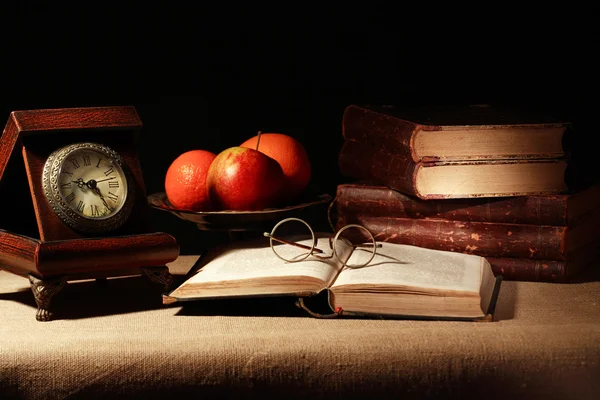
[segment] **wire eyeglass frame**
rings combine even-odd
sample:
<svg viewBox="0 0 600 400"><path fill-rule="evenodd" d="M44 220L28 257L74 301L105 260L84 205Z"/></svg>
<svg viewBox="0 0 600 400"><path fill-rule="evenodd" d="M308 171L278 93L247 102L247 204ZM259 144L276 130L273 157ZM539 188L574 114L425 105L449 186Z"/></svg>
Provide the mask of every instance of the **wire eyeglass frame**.
<svg viewBox="0 0 600 400"><path fill-rule="evenodd" d="M299 218L292 217L281 220L277 223L270 232L265 232L262 234L270 240L270 246L276 256L286 262L300 262L312 255L318 258L325 259L329 259L334 257L343 264L343 267L352 268L361 268L368 265L372 261L375 256L377 248L382 248L381 244L377 242L371 232L363 226L358 224L348 224L340 228L333 237L329 237L329 246L332 251L332 255L325 255L326 252L316 247L317 243L317 239L311 226L305 221ZM291 241L275 236L275 233L280 226L290 221L296 221L305 225L310 232L312 237L311 246ZM359 265L347 265L348 260L341 260L336 251L336 244L338 240L342 240L349 246L355 248L371 248L372 250L368 260ZM308 250L306 254L301 257L293 259L288 259L281 256L274 248L274 242L285 244ZM351 243L340 235L349 228L357 228L366 233L370 243L355 244Z"/></svg>

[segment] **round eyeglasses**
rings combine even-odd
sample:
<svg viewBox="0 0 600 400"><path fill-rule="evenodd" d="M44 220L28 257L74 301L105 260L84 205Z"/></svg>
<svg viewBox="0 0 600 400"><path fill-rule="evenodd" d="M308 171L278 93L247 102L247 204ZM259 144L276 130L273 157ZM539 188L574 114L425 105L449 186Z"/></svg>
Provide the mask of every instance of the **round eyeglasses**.
<svg viewBox="0 0 600 400"><path fill-rule="evenodd" d="M343 266L350 268L360 268L368 265L375 257L376 249L383 247L375 239L369 230L359 224L348 224L339 229L334 236L327 238L331 254L317 247L318 239L310 225L304 220L292 217L284 219L277 223L270 233L264 231L264 236L269 238L271 248L276 256L287 262L297 262L306 260L310 255L323 259L335 258L341 262Z"/></svg>

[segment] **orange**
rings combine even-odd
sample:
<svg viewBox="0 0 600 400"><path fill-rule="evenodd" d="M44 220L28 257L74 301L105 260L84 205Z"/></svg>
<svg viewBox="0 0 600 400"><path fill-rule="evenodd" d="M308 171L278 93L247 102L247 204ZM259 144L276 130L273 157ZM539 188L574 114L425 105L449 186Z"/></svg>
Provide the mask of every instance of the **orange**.
<svg viewBox="0 0 600 400"><path fill-rule="evenodd" d="M310 180L311 174L311 167L308 155L302 143L296 139L288 135L279 133L261 133L259 143L258 140L258 135L251 138L242 143L240 146L255 149L258 141L258 150L263 153L274 159L280 164L285 176L285 181L281 193L281 201L286 202L295 200L306 188Z"/></svg>
<svg viewBox="0 0 600 400"><path fill-rule="evenodd" d="M192 150L183 153L174 160L168 168L165 178L165 190L167 198L174 207L179 209L196 211L207 210L211 208L206 182L209 168L217 154L204 150Z"/></svg>

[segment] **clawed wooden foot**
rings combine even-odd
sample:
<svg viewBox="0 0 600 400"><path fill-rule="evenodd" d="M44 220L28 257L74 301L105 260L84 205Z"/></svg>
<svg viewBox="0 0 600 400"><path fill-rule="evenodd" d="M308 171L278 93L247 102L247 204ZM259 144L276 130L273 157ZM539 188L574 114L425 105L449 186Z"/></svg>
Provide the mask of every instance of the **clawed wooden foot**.
<svg viewBox="0 0 600 400"><path fill-rule="evenodd" d="M38 308L36 314L36 320L39 321L43 322L50 321L52 318L52 313L49 309L45 308Z"/></svg>
<svg viewBox="0 0 600 400"><path fill-rule="evenodd" d="M52 313L50 310L51 299L64 287L67 281L67 276L58 277L58 278L42 280L30 274L29 277L30 284L38 309L36 313L36 321L50 321L52 318Z"/></svg>
<svg viewBox="0 0 600 400"><path fill-rule="evenodd" d="M158 267L142 267L141 271L152 281L163 285L163 290L165 293L169 291L173 282L173 277L170 273L168 267L164 266L160 266Z"/></svg>

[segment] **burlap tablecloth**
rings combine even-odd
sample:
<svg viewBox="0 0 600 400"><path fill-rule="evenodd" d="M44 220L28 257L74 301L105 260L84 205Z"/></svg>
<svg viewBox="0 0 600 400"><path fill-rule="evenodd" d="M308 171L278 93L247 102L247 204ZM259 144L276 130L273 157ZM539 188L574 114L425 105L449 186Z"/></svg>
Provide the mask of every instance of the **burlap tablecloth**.
<svg viewBox="0 0 600 400"><path fill-rule="evenodd" d="M35 304L27 279L0 270L0 398L71 399L86 398L173 398L177 396L201 398L277 398L408 398L439 397L600 399L600 283L595 266L588 282L568 284L504 282L497 307L497 322L488 323L396 320L314 319L293 305L293 299L268 299L198 302L181 305L163 306L160 297L161 287L143 277L111 279L104 284L93 281L71 282L54 300L55 320L48 322L35 321ZM179 280L198 257L182 256L168 267Z"/></svg>

